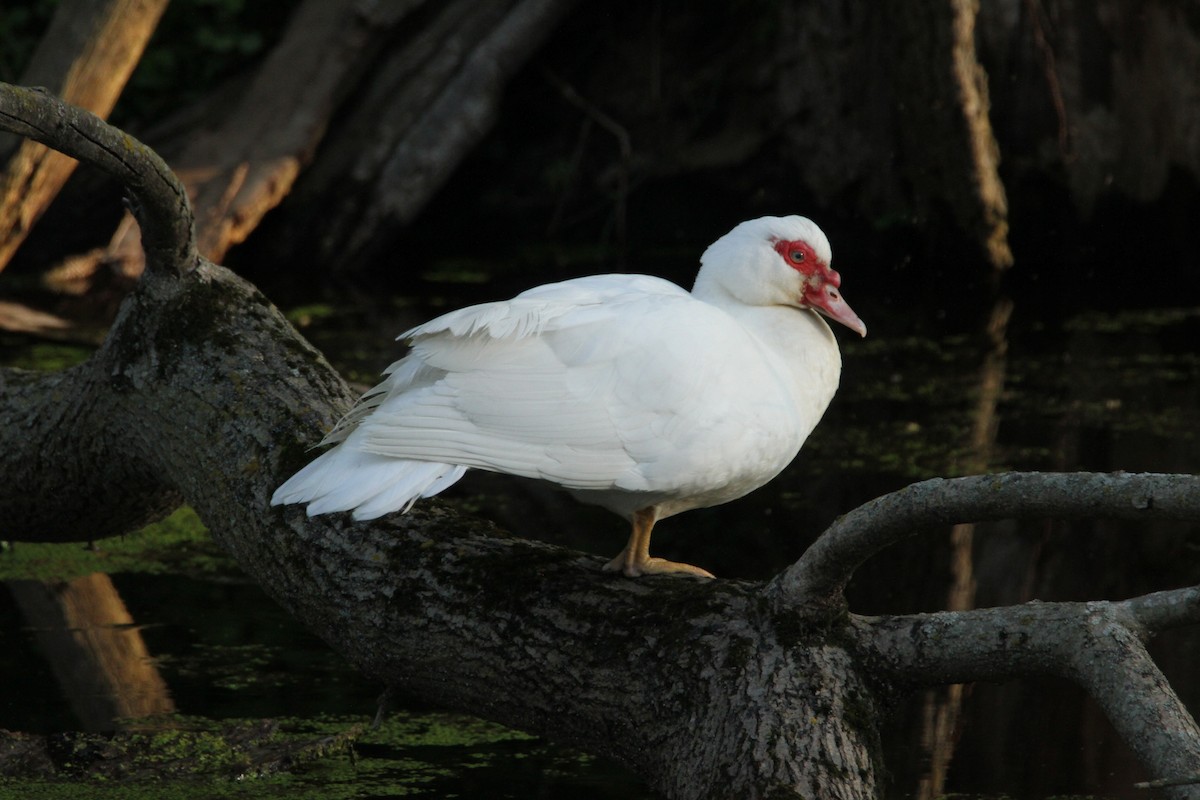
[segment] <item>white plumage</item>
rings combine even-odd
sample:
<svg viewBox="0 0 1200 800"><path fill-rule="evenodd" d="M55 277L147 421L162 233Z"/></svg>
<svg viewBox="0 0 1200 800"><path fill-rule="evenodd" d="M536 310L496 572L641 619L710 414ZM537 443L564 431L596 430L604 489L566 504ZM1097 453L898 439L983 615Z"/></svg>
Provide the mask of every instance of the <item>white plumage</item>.
<svg viewBox="0 0 1200 800"><path fill-rule="evenodd" d="M634 529L626 549L607 566L633 576L654 571L709 575L699 568L648 557L648 542L654 521L683 511L733 500L769 481L792 460L832 399L841 372L837 341L817 311L865 335L865 327L840 297L827 239L812 221L796 216L745 221L705 251L692 293L661 279L638 275L600 275L536 287L512 299L453 311L402 334L413 346L322 442L336 444L276 490L271 503L307 503L309 515L351 510L360 521L407 509L418 499L436 495L473 467L549 481L631 520Z"/></svg>

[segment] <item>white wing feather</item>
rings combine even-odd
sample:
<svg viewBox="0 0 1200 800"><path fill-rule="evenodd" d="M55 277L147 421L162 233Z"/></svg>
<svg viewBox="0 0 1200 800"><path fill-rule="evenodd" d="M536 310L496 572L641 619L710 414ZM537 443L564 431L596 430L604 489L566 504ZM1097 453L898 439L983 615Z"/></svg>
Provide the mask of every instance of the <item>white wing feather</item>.
<svg viewBox="0 0 1200 800"><path fill-rule="evenodd" d="M365 452L392 457L439 461L553 481L569 488L593 490L638 482L639 451L653 434L644 403L633 403L631 395L655 394L655 382L639 381L646 372L685 371L667 351L645 345L661 338L662 329L680 325L685 314L722 315L669 282L643 276L597 276L539 287L508 301L452 312L405 334L413 340L413 353L397 364L385 397L357 429L357 446ZM440 374L435 380L417 387L413 377L428 377L427 369ZM676 386L676 391L691 395L690 386Z"/></svg>

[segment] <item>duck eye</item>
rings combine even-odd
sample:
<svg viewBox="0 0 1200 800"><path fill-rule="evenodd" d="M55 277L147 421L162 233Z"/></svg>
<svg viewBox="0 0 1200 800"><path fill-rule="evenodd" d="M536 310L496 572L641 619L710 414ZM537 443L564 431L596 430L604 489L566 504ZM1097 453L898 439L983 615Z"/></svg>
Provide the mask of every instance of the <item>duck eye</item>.
<svg viewBox="0 0 1200 800"><path fill-rule="evenodd" d="M793 250L790 254L790 260L796 263L800 263L804 261L805 255L803 251L797 250Z"/></svg>

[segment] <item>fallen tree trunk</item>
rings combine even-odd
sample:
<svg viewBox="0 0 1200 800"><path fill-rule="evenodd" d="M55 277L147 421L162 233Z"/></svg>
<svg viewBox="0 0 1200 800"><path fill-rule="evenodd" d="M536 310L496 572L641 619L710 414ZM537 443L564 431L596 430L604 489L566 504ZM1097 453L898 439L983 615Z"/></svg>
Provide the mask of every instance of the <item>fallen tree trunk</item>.
<svg viewBox="0 0 1200 800"><path fill-rule="evenodd" d="M1053 604L870 619L847 612L841 588L860 562L892 542L930 525L1007 516L1080 515L1146 519L1200 519L1200 478L1156 475L1006 475L926 482L868 504L838 520L797 564L769 583L621 578L600 571L601 558L518 538L429 502L406 516L356 524L339 514L309 519L299 507L270 507L267 499L281 479L312 456L306 450L352 402L349 388L254 287L196 254L186 196L159 159L128 137L44 94L0 85L0 125L97 164L127 183L147 242L147 270L99 351L84 365L49 375L0 371L0 535L15 540L72 541L122 533L185 500L195 508L216 539L265 590L364 672L395 690L554 738L627 763L667 797L875 797L883 779L877 724L896 693L936 683L1052 674L1076 681L1097 698L1155 779L1186 778L1200 762L1200 730L1142 646L1155 631L1200 621L1200 586L1117 603ZM1172 798L1200 798L1194 784L1165 789Z"/></svg>

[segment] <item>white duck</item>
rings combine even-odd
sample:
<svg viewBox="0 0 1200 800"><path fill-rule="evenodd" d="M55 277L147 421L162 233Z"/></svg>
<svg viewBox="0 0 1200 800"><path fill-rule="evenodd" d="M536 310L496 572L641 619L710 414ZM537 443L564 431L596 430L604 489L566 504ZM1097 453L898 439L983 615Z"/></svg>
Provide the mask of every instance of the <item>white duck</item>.
<svg viewBox="0 0 1200 800"><path fill-rule="evenodd" d="M472 467L549 481L630 520L633 530L625 549L604 567L631 576L653 573L682 573L712 578L705 569L649 556L650 531L656 521L690 509L715 505L743 496L776 476L794 457L819 420L838 386L841 363L837 342L821 314L865 336L866 326L842 299L826 236L808 218L766 217L742 223L705 250L692 293L654 276L609 274L571 280L530 289L511 299L453 311L400 335L412 343L411 353L385 370L386 379L368 392L321 444L337 443L276 490L271 503L307 503L308 515L352 510L355 520L372 519L443 491Z"/></svg>

